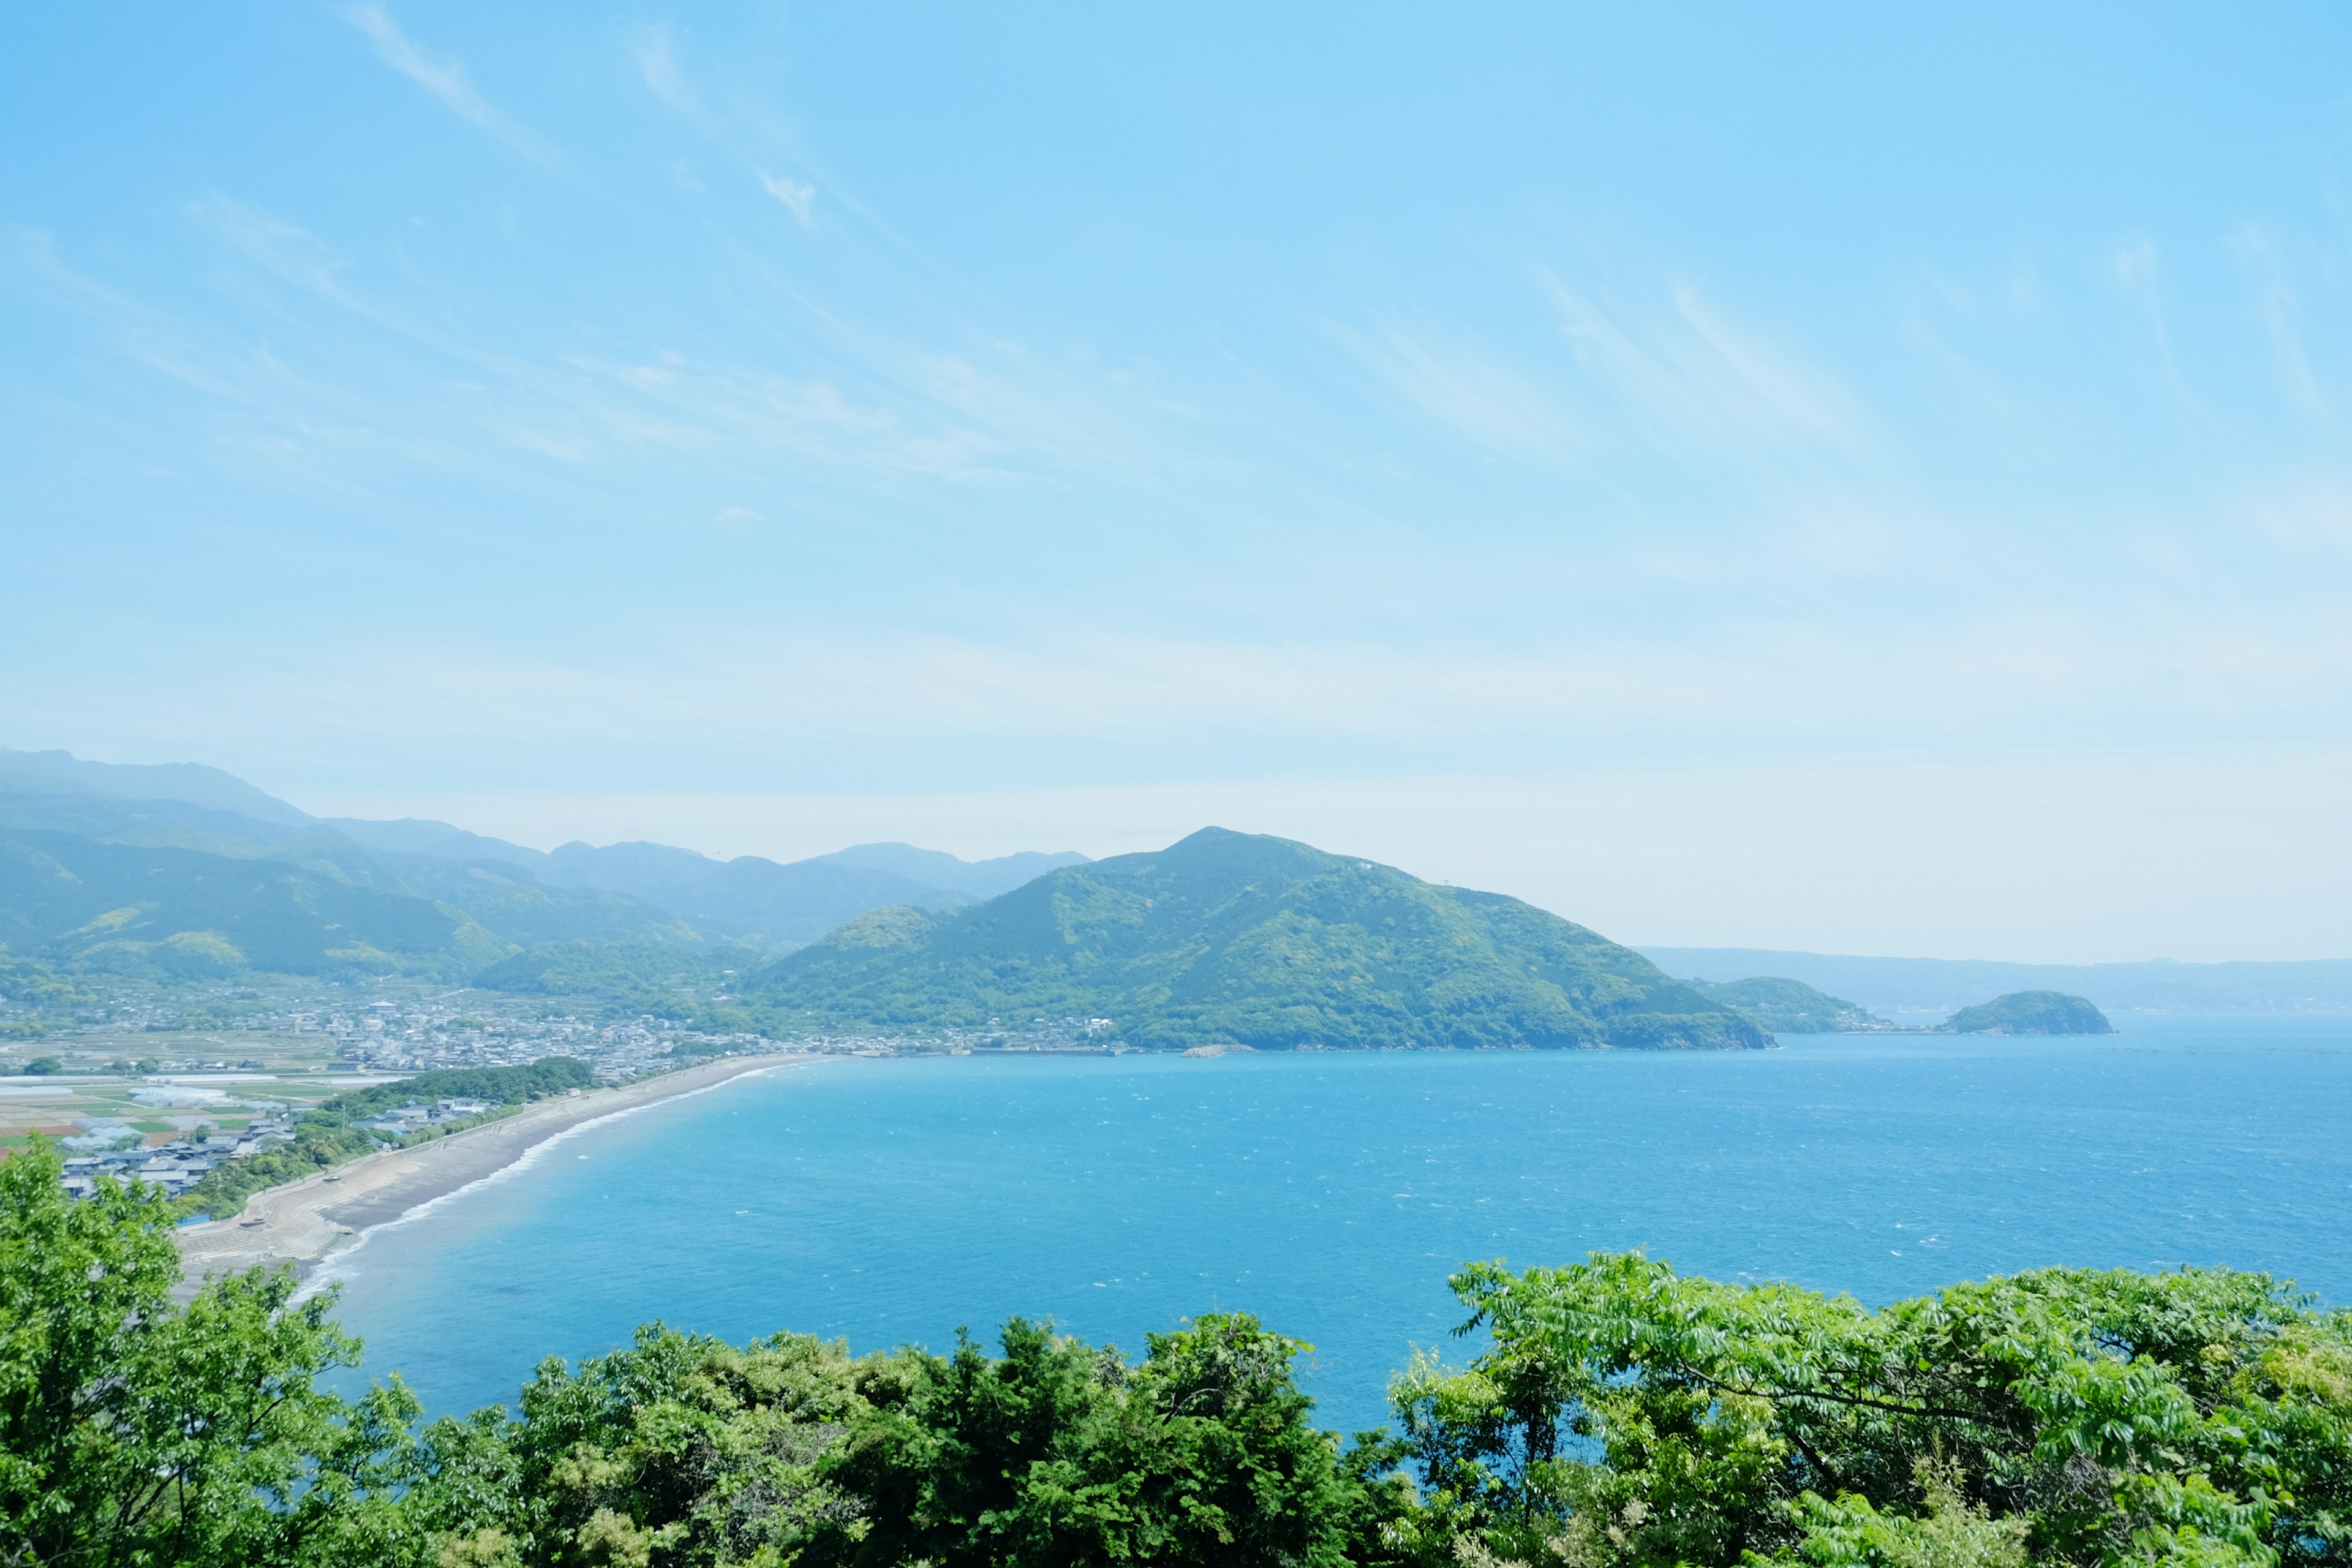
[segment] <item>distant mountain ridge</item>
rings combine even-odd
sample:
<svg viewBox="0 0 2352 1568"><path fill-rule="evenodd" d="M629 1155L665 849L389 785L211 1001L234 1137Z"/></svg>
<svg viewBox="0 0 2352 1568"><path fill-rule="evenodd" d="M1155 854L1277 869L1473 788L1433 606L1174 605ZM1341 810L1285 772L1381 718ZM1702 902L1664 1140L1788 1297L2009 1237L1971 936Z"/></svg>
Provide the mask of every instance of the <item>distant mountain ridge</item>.
<svg viewBox="0 0 2352 1568"><path fill-rule="evenodd" d="M1154 1049L1238 1044L1259 1047L1763 1047L1770 1037L1745 1016L1673 980L1638 954L1570 921L1506 896L1431 884L1391 868L1282 839L1208 827L1163 850L1058 869L986 903L938 914L902 906L866 914L744 980L742 1000L783 1020L862 1027L1028 1026L1034 1022L1102 1020L1118 1039Z"/></svg>
<svg viewBox="0 0 2352 1568"><path fill-rule="evenodd" d="M0 750L0 942L68 962L176 974L231 971L240 964L311 973L346 967L395 969L464 979L505 954L550 943L740 942L772 953L815 941L845 920L887 904L947 909L1085 856L1030 852L976 863L901 844L869 845L787 865L751 856L723 861L667 845L567 846L547 853L436 822L316 818L222 771L193 764L131 765L87 762L65 752ZM220 900L226 888L244 887L256 906L241 925ZM81 929L101 915L112 921L106 936ZM83 907L101 896L120 900L104 910ZM354 935L354 920L383 941Z"/></svg>
<svg viewBox="0 0 2352 1568"><path fill-rule="evenodd" d="M43 778L81 786L105 795L134 800L172 800L286 826L302 826L314 820L295 807L221 770L194 763L117 764L83 761L63 751L21 752L0 746L0 773L25 778Z"/></svg>

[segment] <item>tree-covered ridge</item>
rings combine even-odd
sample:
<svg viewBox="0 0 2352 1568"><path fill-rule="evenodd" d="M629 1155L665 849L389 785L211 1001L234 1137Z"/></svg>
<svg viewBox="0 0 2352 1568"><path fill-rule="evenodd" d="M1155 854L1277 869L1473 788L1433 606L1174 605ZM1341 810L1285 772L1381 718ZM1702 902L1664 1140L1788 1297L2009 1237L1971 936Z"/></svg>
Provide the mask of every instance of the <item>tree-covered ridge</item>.
<svg viewBox="0 0 2352 1568"><path fill-rule="evenodd" d="M295 973L409 972L456 976L467 974L508 951L503 943L457 910L404 893L362 884L333 868L268 857L230 858L184 847L117 844L47 831L0 830L0 938L19 951L40 952L86 967L173 976L218 975L252 968Z"/></svg>
<svg viewBox="0 0 2352 1568"><path fill-rule="evenodd" d="M1423 1352L1389 1386L1397 1426L1347 1441L1317 1428L1293 1372L1301 1346L1242 1313L1218 1313L1151 1337L1139 1362L1014 1319L992 1352L966 1337L945 1357L911 1347L853 1357L842 1344L785 1332L740 1347L652 1323L627 1348L579 1364L544 1361L517 1404L425 1425L397 1380L353 1401L318 1388L318 1375L360 1363L323 1294L297 1304L289 1272L213 1280L179 1308L169 1202L109 1180L79 1205L58 1190L56 1155L40 1145L0 1172L0 1561L54 1568L1077 1568L1081 1565L1674 1568L2336 1568L2352 1562L2352 1315L2320 1311L2263 1274L2039 1269L1868 1310L1845 1296L1682 1277L1639 1254L1602 1255L1562 1269L1469 1266L1452 1280L1484 1351L1458 1367Z"/></svg>
<svg viewBox="0 0 2352 1568"><path fill-rule="evenodd" d="M512 994L590 998L619 1011L688 1020L702 1027L730 1031L753 1029L755 1022L746 1011L718 999L731 996L736 976L750 974L766 960L759 952L726 943L676 945L655 942L569 942L537 945L488 967L474 977L475 985Z"/></svg>
<svg viewBox="0 0 2352 1568"><path fill-rule="evenodd" d="M1106 1017L1129 1044L1157 1048L1233 1042L1262 1047L1762 1047L1769 1037L1748 1019L1667 976L1633 951L1514 898L1426 883L1395 869L1285 840L1209 828L1163 850L1061 868L983 905L941 913L903 908L874 911L750 977L745 1000L772 1009L777 1022L879 1026L1023 1025L1035 1018Z"/></svg>
<svg viewBox="0 0 2352 1568"><path fill-rule="evenodd" d="M158 982L216 979L252 971L328 975L411 973L460 981L488 972L492 985L508 975L496 962L520 950L556 944L614 950L749 946L765 957L819 938L844 921L886 904L949 907L1002 891L1050 867L1084 858L1072 852L1018 854L976 864L901 844L870 844L787 865L750 855L722 861L683 848L649 844L567 845L550 854L432 822L318 819L215 770L190 766L124 767L0 748L0 945L71 969ZM628 978L565 965L552 973L605 993L629 989ZM12 1019L12 1033L40 1034L53 1019Z"/></svg>
<svg viewBox="0 0 2352 1568"><path fill-rule="evenodd" d="M1760 1026L1775 1034L1808 1034L1889 1031L1896 1026L1849 1000L1829 994L1801 982L1789 978L1763 976L1720 983L1694 980L1686 983L1695 990L1750 1017Z"/></svg>
<svg viewBox="0 0 2352 1568"><path fill-rule="evenodd" d="M1959 1034L2032 1035L2102 1035L2114 1032L2111 1023L2096 1006L2085 998L2052 991L2027 991L1999 996L1991 1001L1959 1010L1939 1026L1942 1032Z"/></svg>

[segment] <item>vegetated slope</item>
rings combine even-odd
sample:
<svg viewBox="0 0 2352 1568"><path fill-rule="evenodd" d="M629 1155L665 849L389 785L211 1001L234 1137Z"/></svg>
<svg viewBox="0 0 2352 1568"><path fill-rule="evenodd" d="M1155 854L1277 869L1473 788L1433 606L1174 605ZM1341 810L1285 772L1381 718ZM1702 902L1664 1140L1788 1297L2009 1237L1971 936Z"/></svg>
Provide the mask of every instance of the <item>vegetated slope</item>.
<svg viewBox="0 0 2352 1568"><path fill-rule="evenodd" d="M380 851L377 858L398 875L407 889L458 909L503 941L521 946L566 942L652 941L691 944L700 940L698 931L667 910L625 894L593 888L545 888L529 869L494 858L468 863Z"/></svg>
<svg viewBox="0 0 2352 1568"><path fill-rule="evenodd" d="M809 1022L890 1026L1024 1025L1035 1018L1108 1017L1129 1043L1157 1048L1230 1042L1265 1047L1763 1047L1770 1037L1748 1019L1675 982L1634 952L1567 921L1501 895L1431 885L1395 869L1285 840L1208 828L1165 850L1061 868L985 904L940 915L907 908L875 910L750 978L743 1000L772 1010L772 1027Z"/></svg>
<svg viewBox="0 0 2352 1568"><path fill-rule="evenodd" d="M300 826L313 821L306 813L221 770L194 763L114 764L80 760L63 751L21 752L0 746L0 773L25 779L56 781L100 795L146 802L169 799L280 825Z"/></svg>
<svg viewBox="0 0 2352 1568"><path fill-rule="evenodd" d="M753 1030L758 1022L733 999L738 976L749 974L770 955L719 942L684 945L654 942L571 942L538 945L491 964L472 977L473 985L513 994L567 996L592 1000L622 1011L683 1020L699 1028L727 1033Z"/></svg>
<svg viewBox="0 0 2352 1568"><path fill-rule="evenodd" d="M2115 1032L2108 1019L2087 999L2053 991L2026 991L2003 995L1983 1004L1961 1009L1939 1026L1941 1032L1962 1034L2032 1035L2102 1035Z"/></svg>
<svg viewBox="0 0 2352 1568"><path fill-rule="evenodd" d="M314 868L268 858L236 858L175 847L110 844L52 832L0 831L0 940L17 950L105 968L177 974L223 973L249 967L291 973L404 971L441 974L468 973L507 951L505 945L461 913L413 896L355 885Z"/></svg>
<svg viewBox="0 0 2352 1568"><path fill-rule="evenodd" d="M125 766L85 762L62 752L20 752L0 748L0 827L58 832L108 843L182 848L227 858L273 858L311 869L327 879L452 904L503 941L527 946L557 942L736 941L777 952L812 942L858 913L898 903L940 909L996 894L1077 856L1024 852L976 863L906 845L877 843L785 865L754 856L721 861L691 850L650 843L568 844L550 854L431 820L317 819L220 771L193 764Z"/></svg>
<svg viewBox="0 0 2352 1568"><path fill-rule="evenodd" d="M109 795L70 782L0 772L0 828L57 832L116 844L185 848L232 858L275 858L311 868L331 878L390 891L403 890L395 878L351 840L314 824L289 825L171 799L138 800Z"/></svg>
<svg viewBox="0 0 2352 1568"><path fill-rule="evenodd" d="M538 877L549 885L601 888L627 894L669 910L705 935L775 949L812 943L840 924L871 910L900 903L937 909L966 901L961 894L877 869L816 859L782 864L751 855L722 862L688 850L647 843L627 843L595 848L584 844L568 844L551 853Z"/></svg>
<svg viewBox="0 0 2352 1568"><path fill-rule="evenodd" d="M348 818L325 818L320 822L373 853L425 857L467 864L485 860L508 862L535 870L548 859L545 852L467 831L436 820L410 818L382 821Z"/></svg>
<svg viewBox="0 0 2352 1568"><path fill-rule="evenodd" d="M1763 1028L1776 1034L1813 1034L1851 1032L1885 1032L1897 1027L1851 1002L1824 993L1799 981L1781 977L1761 976L1723 983L1696 980L1686 982L1693 989L1754 1019Z"/></svg>

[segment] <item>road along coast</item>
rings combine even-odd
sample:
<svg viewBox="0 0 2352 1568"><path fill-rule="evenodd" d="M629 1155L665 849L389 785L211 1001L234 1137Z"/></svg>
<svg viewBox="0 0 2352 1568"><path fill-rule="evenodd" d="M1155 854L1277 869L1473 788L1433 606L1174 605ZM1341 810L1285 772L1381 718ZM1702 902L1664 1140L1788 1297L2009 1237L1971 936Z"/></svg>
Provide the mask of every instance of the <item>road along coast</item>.
<svg viewBox="0 0 2352 1568"><path fill-rule="evenodd" d="M175 1233L184 1272L180 1296L191 1296L205 1276L238 1272L257 1265L290 1264L307 1279L325 1258L363 1232L506 1169L550 1140L592 1121L706 1090L751 1073L825 1059L813 1055L788 1053L711 1062L614 1089L601 1089L537 1102L509 1117L410 1148L386 1150L307 1178L255 1194L238 1215L183 1228Z"/></svg>

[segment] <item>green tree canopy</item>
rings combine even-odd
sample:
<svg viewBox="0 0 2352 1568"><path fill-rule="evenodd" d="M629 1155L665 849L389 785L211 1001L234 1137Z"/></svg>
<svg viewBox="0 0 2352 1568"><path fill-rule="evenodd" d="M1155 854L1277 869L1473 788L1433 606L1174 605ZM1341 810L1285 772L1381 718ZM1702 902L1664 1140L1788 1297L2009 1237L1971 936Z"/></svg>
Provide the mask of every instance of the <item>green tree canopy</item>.
<svg viewBox="0 0 2352 1568"><path fill-rule="evenodd" d="M77 1204L63 1194L57 1155L42 1141L0 1167L0 1562L48 1565L316 1565L393 1563L424 1549L403 1522L396 1493L412 1473L406 1432L416 1406L396 1381L352 1405L314 1386L320 1372L357 1364L359 1345L333 1327L325 1294L294 1305L291 1275L257 1271L210 1282L184 1308L169 1299L180 1274L169 1202L145 1187L100 1179L96 1195Z"/></svg>
<svg viewBox="0 0 2352 1568"><path fill-rule="evenodd" d="M1494 1264L1465 1268L1453 1285L1493 1346L1465 1368L1449 1371L1424 1355L1391 1388L1429 1502L1422 1526L1465 1533L1497 1550L1631 1565L1787 1561L1897 1563L1960 1552L1965 1562L2145 1563L2337 1564L2352 1560L2352 1318L2317 1312L2267 1276L2210 1268L2163 1274L2046 1268L1867 1310L1853 1300L1780 1285L1736 1286L1682 1276L1634 1253L1515 1275Z"/></svg>

